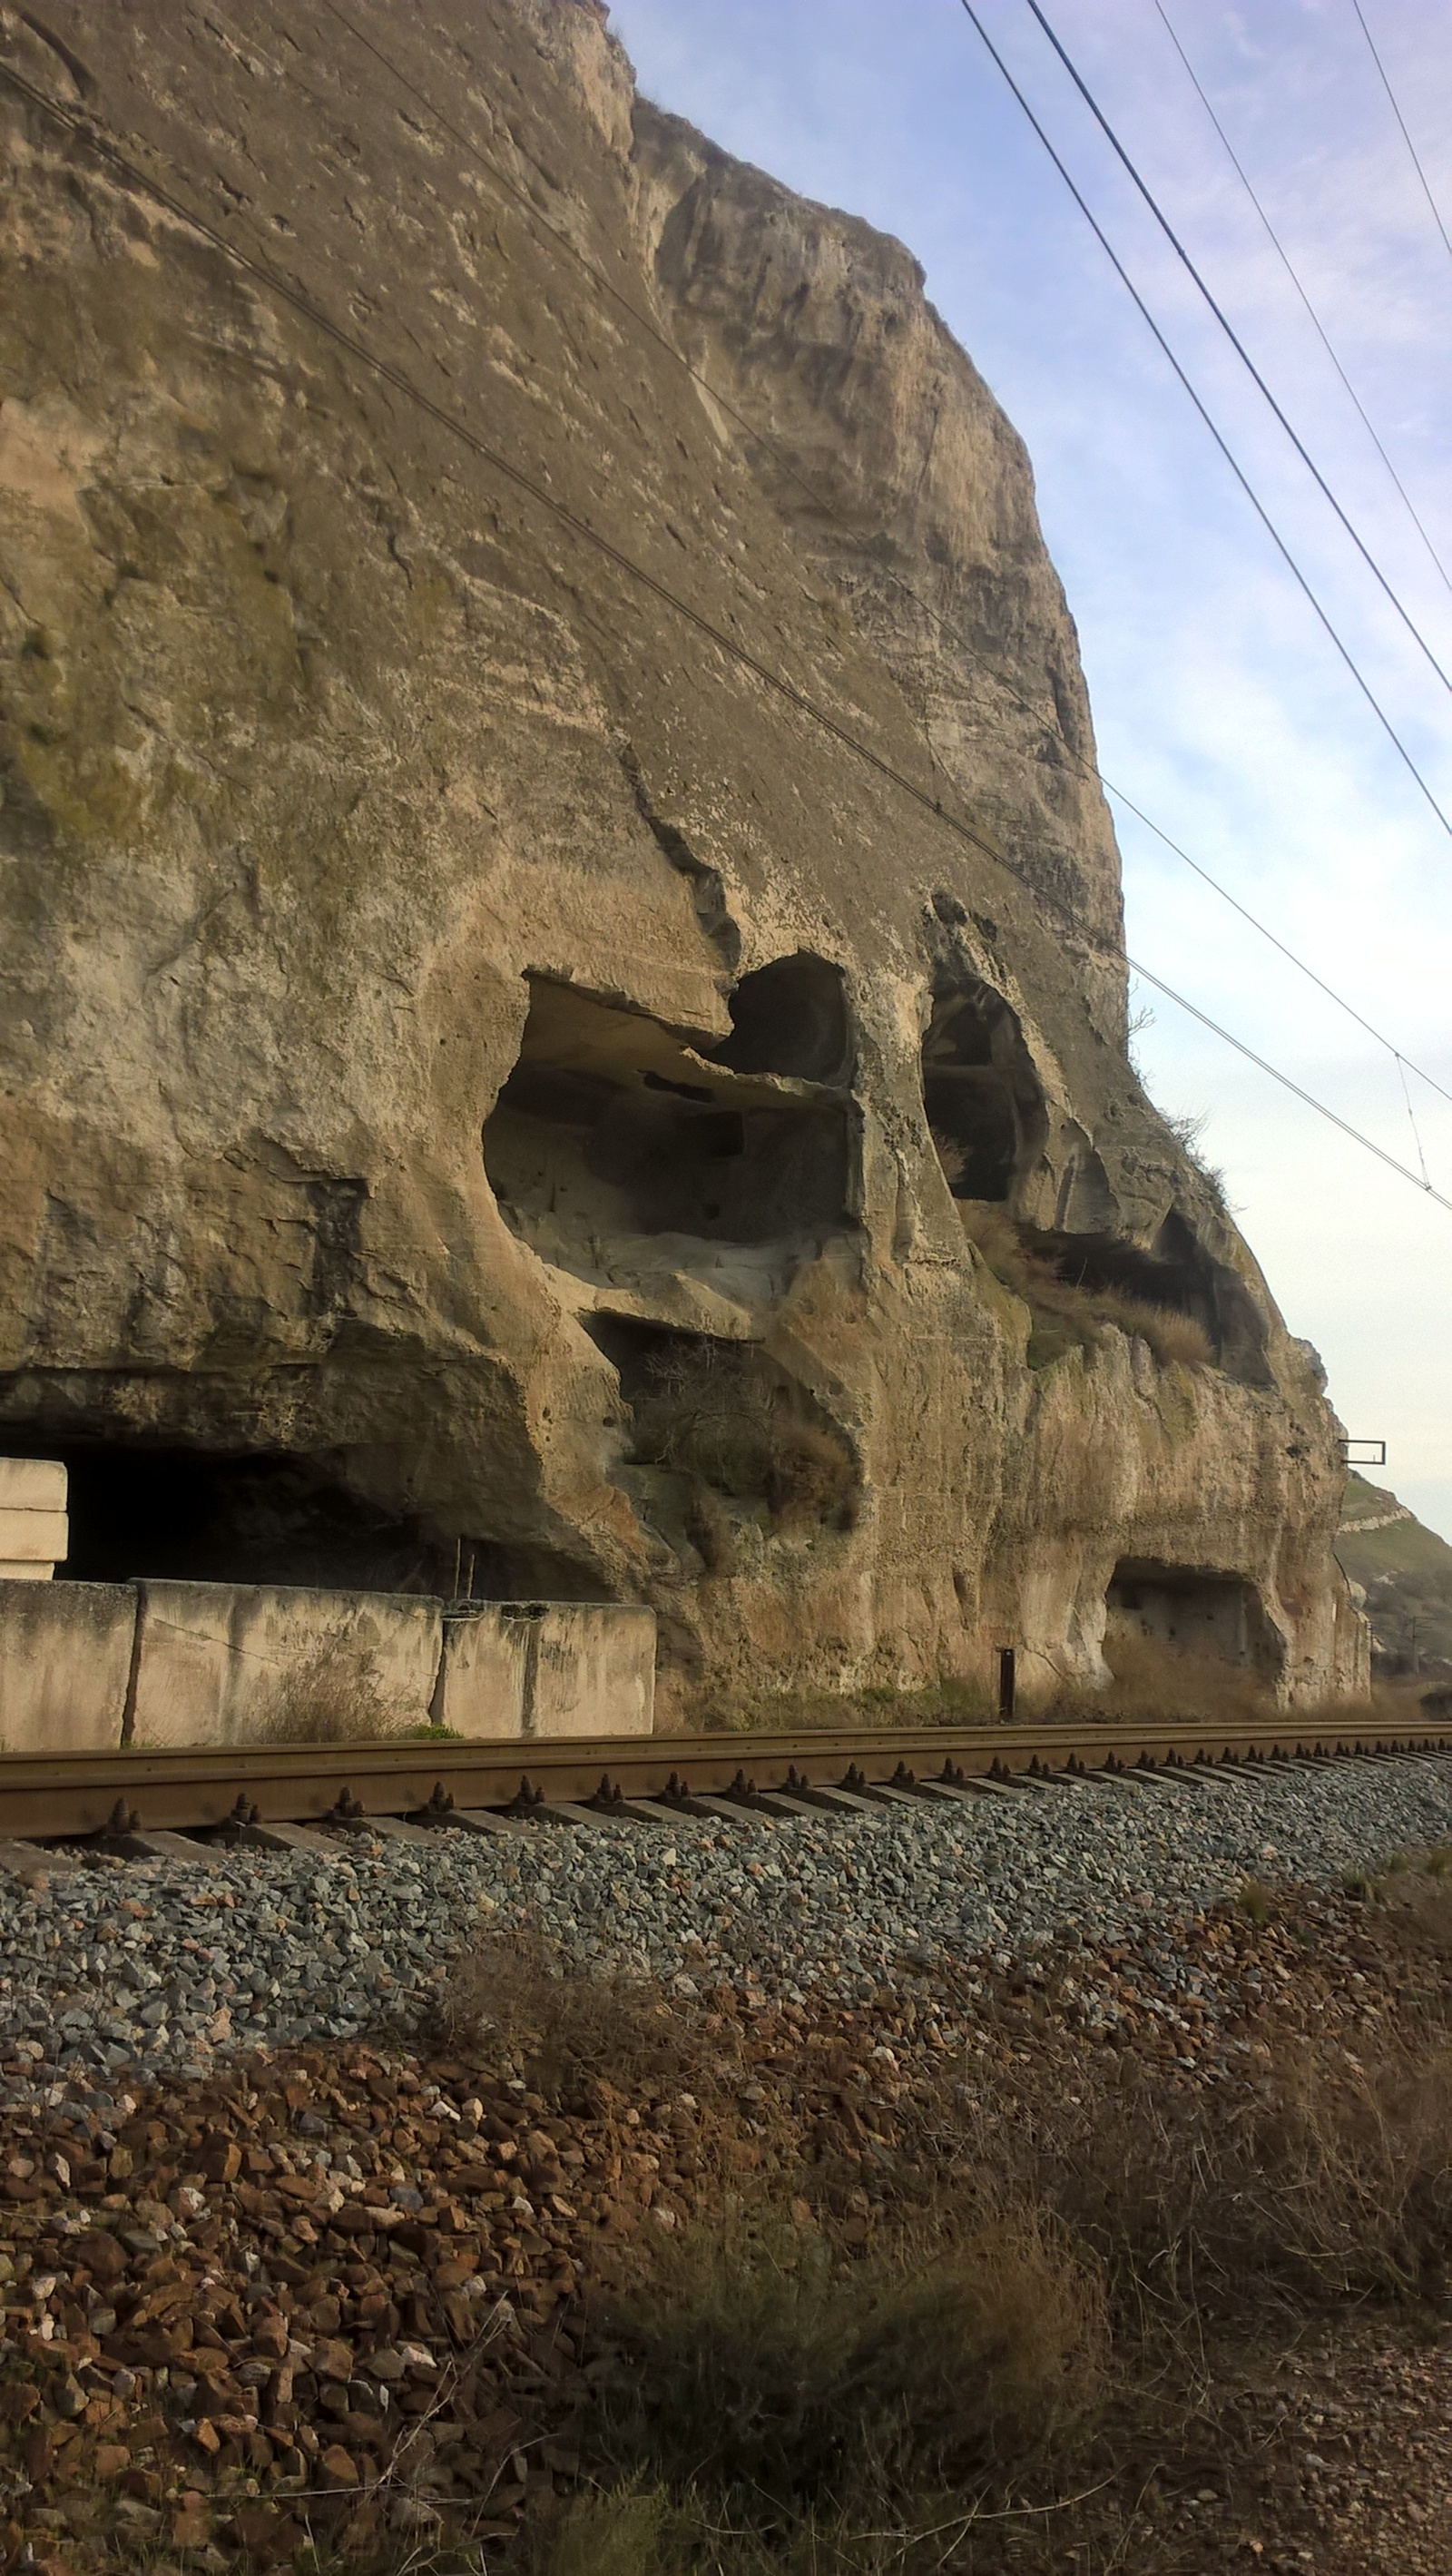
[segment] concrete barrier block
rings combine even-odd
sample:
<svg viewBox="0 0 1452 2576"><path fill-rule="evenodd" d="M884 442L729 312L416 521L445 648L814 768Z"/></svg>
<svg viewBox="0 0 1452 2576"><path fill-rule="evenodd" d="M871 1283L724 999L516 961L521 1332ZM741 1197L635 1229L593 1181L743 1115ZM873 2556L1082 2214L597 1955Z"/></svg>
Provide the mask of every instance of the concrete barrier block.
<svg viewBox="0 0 1452 2576"><path fill-rule="evenodd" d="M527 1678L536 1643L532 1622L514 1606L490 1604L477 1611L444 1619L444 1649L434 1709L435 1720L460 1737L472 1740L509 1739L523 1737Z"/></svg>
<svg viewBox="0 0 1452 2576"><path fill-rule="evenodd" d="M7 1754L89 1752L116 1748L120 1744L137 1617L137 1595L133 1586L0 1580L0 1745Z"/></svg>
<svg viewBox="0 0 1452 2576"><path fill-rule="evenodd" d="M442 1653L442 1604L418 1596L148 1580L143 1584L130 1739L136 1746L341 1741L379 1737L428 1722Z"/></svg>
<svg viewBox="0 0 1452 2576"><path fill-rule="evenodd" d="M56 1563L64 1561L68 1550L68 1520L66 1512L22 1509L0 1505L0 1561L30 1569L34 1578L50 1579Z"/></svg>
<svg viewBox="0 0 1452 2576"><path fill-rule="evenodd" d="M648 1735L652 1732L656 1627L654 1612L634 1605L528 1602L491 1604L446 1621L445 1651L435 1715L446 1727L469 1739L532 1739Z"/></svg>
<svg viewBox="0 0 1452 2576"><path fill-rule="evenodd" d="M67 1506L67 1469L61 1462L0 1457L0 1511L14 1509L30 1511L65 1513Z"/></svg>
<svg viewBox="0 0 1452 2576"><path fill-rule="evenodd" d="M647 1736L653 1729L656 1620L653 1611L636 1605L551 1603L541 1627L530 1732L542 1738L594 1735Z"/></svg>

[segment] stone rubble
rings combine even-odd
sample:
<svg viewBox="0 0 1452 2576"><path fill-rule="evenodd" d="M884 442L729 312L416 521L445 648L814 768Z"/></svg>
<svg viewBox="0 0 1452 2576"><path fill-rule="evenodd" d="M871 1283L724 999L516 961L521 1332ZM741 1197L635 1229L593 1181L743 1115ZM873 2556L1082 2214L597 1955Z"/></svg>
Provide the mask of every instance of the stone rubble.
<svg viewBox="0 0 1452 2576"><path fill-rule="evenodd" d="M1175 2091L1254 2082L1281 2027L1356 2049L1396 2010L1405 1972L1378 1908L1341 1892L1261 1895L1247 1879L1322 1881L1448 1837L1452 1763L1407 1762L1239 1774L1225 1788L1027 1791L948 1810L895 1808L859 1818L537 1830L487 1841L445 1830L426 1846L354 1836L334 1860L235 1854L215 1870L122 1862L5 1894L11 1996L46 1995L54 2025L12 2042L0 2119L0 2567L99 2576L124 2559L214 2575L282 2563L331 2534L411 2552L467 2543L491 2568L578 2474L568 2423L593 2363L587 2288L650 2236L706 2217L751 2179L851 2247L869 2243L920 2153L920 2104L944 2083L991 2105L1031 2080L1072 2093L1090 2051ZM1395 2564L1433 2571L1444 2532L1431 2453L1413 2476L1401 2453L1439 2414L1445 2377L1378 2351L1371 2430L1344 2462L1321 2385L1267 2463L1265 2492L1224 2494L1191 2445L1156 2506L1172 2554L1194 2542L1198 2564L1298 2569L1317 2529L1419 2539ZM627 1903L635 1956L690 1957L680 2014L659 2016L682 2057L556 2081L486 2032L429 2046L427 1998L438 1961L470 1932L532 1918L557 1939L612 1956ZM150 2053L151 2065L54 2061L84 1977L109 1986L91 2008ZM131 1984L167 2009L151 2020L122 2001L113 1938ZM692 1906L721 1902L691 1951ZM996 1928L974 1951L967 1930L991 1914ZM321 2018L324 2034L300 2045L286 2034ZM371 2037L334 2034L372 2016Z"/></svg>
<svg viewBox="0 0 1452 2576"><path fill-rule="evenodd" d="M106 2082L165 2071L197 2077L236 2048L350 2041L400 2022L412 2028L433 1982L474 1929L530 1924L571 1953L653 1973L684 1995L725 1980L751 1996L800 2001L808 1989L850 2003L871 1995L907 1961L928 1964L986 1956L1004 1966L1027 1945L1062 1936L1111 1942L1163 1912L1201 1911L1254 1876L1331 1888L1394 1852L1452 1838L1452 1755L1291 1767L1257 1766L1146 1784L1127 1778L807 1817L682 1817L670 1827L608 1820L593 1830L548 1823L508 1837L441 1828L423 1844L339 1834L335 1856L211 1851L209 1868L168 1860L122 1861L0 1882L0 2094L21 2095L57 2067Z"/></svg>

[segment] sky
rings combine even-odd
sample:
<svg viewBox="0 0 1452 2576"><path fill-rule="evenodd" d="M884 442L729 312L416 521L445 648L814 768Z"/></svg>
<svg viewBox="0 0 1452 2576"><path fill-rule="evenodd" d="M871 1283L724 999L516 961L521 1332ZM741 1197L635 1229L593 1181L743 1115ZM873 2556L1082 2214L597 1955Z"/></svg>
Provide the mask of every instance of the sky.
<svg viewBox="0 0 1452 2576"><path fill-rule="evenodd" d="M646 94L803 193L857 213L906 242L927 270L927 291L1028 443L1044 530L1079 631L1104 773L1373 1026L1361 1028L1119 806L1130 955L1452 1200L1452 1085L1452 840L1262 528L958 0L615 0L610 15ZM1040 0L1056 33L1432 654L1452 675L1452 260L1351 0ZM1292 1330L1316 1343L1348 1432L1387 1441L1387 1466L1369 1472L1452 1538L1452 1211L1419 1191L1147 986L1136 1060L1163 1109L1204 1119L1202 1142ZM1343 532L1021 0L974 0L983 21L1437 801L1452 818L1452 697ZM1362 11L1446 231L1452 235L1452 12L1438 0L1361 0ZM1175 47L1176 35L1424 528L1424 538L1348 395Z"/></svg>

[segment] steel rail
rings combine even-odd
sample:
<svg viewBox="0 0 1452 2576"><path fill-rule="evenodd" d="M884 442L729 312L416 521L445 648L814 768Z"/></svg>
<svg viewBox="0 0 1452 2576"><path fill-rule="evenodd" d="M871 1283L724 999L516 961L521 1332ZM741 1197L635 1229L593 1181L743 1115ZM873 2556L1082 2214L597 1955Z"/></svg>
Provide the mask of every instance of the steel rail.
<svg viewBox="0 0 1452 2576"><path fill-rule="evenodd" d="M797 1732L501 1741L369 1741L342 1745L151 1749L0 1757L0 1836L29 1840L103 1835L122 1809L133 1829L202 1829L224 1825L244 1800L260 1822L318 1822L344 1802L358 1815L399 1816L455 1809L500 1809L594 1802L604 1782L626 1798L807 1790L848 1785L874 1790L932 1780L1064 1771L1077 1765L1089 1771L1297 1756L1452 1751L1452 1721L1430 1721L1419 1710L1400 1731L1354 1706L1339 1725L1319 1713L1306 1725L1292 1711L1274 1725L1112 1719L1093 1726L1058 1723Z"/></svg>

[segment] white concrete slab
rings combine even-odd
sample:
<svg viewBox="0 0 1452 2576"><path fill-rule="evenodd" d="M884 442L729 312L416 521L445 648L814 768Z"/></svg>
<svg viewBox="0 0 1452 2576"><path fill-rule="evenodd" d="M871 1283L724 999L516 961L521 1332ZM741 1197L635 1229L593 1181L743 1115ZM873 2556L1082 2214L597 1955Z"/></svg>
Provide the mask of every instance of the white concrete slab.
<svg viewBox="0 0 1452 2576"><path fill-rule="evenodd" d="M0 1457L0 1511L18 1509L36 1512L64 1514L67 1508L67 1469L58 1461Z"/></svg>
<svg viewBox="0 0 1452 2576"><path fill-rule="evenodd" d="M446 1618L443 1663L434 1719L467 1740L556 1739L595 1736L645 1736L652 1732L656 1629L654 1612L635 1605L537 1602L488 1603Z"/></svg>
<svg viewBox="0 0 1452 2576"><path fill-rule="evenodd" d="M138 1604L134 1586L0 1580L0 1748L9 1755L102 1751L120 1746Z"/></svg>
<svg viewBox="0 0 1452 2576"><path fill-rule="evenodd" d="M439 1602L419 1596L148 1580L140 1586L140 1626L128 1740L139 1746L365 1741L427 1723L442 1650L442 1611Z"/></svg>

